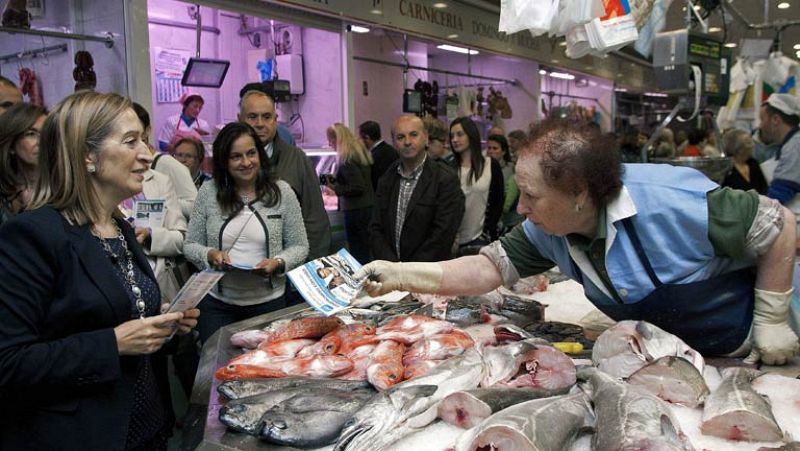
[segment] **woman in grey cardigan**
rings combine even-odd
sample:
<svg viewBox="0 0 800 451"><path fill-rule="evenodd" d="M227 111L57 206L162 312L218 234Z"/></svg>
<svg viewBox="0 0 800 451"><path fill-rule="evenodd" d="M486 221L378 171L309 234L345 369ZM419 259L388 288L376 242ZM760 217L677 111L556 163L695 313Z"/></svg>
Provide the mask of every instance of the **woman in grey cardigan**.
<svg viewBox="0 0 800 451"><path fill-rule="evenodd" d="M213 145L213 181L203 185L197 197L184 247L185 256L199 268L215 268L228 272L199 305L202 314L197 328L204 343L219 327L284 307L285 272L301 264L308 254L308 243L298 200L289 185L282 181L274 181L270 174L267 155L254 130L245 123L230 123L221 130Z"/></svg>

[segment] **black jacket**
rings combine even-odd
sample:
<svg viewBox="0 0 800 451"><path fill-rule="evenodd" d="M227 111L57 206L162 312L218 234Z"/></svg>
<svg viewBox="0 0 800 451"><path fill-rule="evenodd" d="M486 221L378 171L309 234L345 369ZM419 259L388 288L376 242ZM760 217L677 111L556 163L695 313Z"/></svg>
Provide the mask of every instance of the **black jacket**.
<svg viewBox="0 0 800 451"><path fill-rule="evenodd" d="M374 204L374 192L371 180L370 173L371 169L369 165L361 165L352 160L339 165L335 177L333 188L338 197L340 211L348 211L372 207Z"/></svg>
<svg viewBox="0 0 800 451"><path fill-rule="evenodd" d="M394 261L435 261L446 260L452 257L451 253L457 231L464 213L464 196L458 179L455 173L443 163L428 158L409 202L401 236L400 255L396 252L394 242L397 205L401 178L397 171L399 160L390 166L379 182L376 194L376 206L370 228L370 245L374 259Z"/></svg>
<svg viewBox="0 0 800 451"><path fill-rule="evenodd" d="M370 150L373 158L373 164L371 170L371 175L373 190L377 190L377 185L380 178L386 171L399 157L395 148L383 141L374 148Z"/></svg>
<svg viewBox="0 0 800 451"><path fill-rule="evenodd" d="M0 417L0 450L118 450L124 448L133 402L133 389L141 356L119 356L113 328L132 318L130 301L109 260L87 226L72 226L54 209L46 207L15 216L0 228L0 398L3 406L14 406ZM155 278L130 226L122 220L118 222L138 265L151 280ZM153 357L153 366L165 406L171 405L164 356L156 353Z"/></svg>

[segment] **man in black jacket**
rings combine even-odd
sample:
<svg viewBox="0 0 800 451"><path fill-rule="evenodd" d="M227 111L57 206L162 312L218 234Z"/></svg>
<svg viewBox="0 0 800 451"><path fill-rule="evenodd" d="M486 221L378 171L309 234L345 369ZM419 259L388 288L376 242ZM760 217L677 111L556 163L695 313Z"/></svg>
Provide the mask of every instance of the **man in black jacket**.
<svg viewBox="0 0 800 451"><path fill-rule="evenodd" d="M378 180L386 171L398 158L397 151L390 145L381 139L381 134L380 125L374 121L366 121L359 126L359 135L365 147L370 150L373 158L373 164L371 170L371 174L373 190L377 188Z"/></svg>
<svg viewBox="0 0 800 451"><path fill-rule="evenodd" d="M427 157L426 148L429 140L422 120L416 116L404 115L396 121L392 130L393 139L400 159L392 164L379 180L376 192L376 207L370 227L370 246L374 259L394 261L436 261L451 258L456 232L464 214L464 197L457 177L452 169L441 163Z"/></svg>

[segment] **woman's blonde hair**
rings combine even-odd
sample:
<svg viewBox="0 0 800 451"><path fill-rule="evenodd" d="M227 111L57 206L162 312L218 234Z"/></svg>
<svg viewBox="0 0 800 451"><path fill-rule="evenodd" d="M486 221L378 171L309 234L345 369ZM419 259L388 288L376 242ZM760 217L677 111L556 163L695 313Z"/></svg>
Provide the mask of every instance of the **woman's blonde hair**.
<svg viewBox="0 0 800 451"><path fill-rule="evenodd" d="M113 131L115 122L127 109L133 112L131 100L117 94L111 93L102 94L90 91L83 91L68 96L58 103L47 118L42 128L40 139L39 178L36 190L29 209L50 206L60 211L71 224L80 225L99 222L99 198L94 188L85 160L93 154L95 162L102 149L102 144Z"/></svg>
<svg viewBox="0 0 800 451"><path fill-rule="evenodd" d="M370 165L374 162L372 157L363 144L359 142L351 131L343 123L335 123L325 131L330 139L335 137L338 162L343 163L352 160L361 165Z"/></svg>

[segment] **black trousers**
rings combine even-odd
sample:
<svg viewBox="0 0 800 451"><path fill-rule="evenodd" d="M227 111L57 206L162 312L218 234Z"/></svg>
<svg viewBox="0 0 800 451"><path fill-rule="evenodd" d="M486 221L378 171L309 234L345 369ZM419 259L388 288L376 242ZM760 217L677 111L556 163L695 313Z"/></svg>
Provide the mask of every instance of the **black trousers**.
<svg viewBox="0 0 800 451"><path fill-rule="evenodd" d="M267 302L250 306L239 306L228 304L217 299L209 294L200 302L198 307L201 312L198 322L197 329L199 333L201 343L205 343L218 329L227 325L263 314L279 310L285 308L285 300L283 296Z"/></svg>

